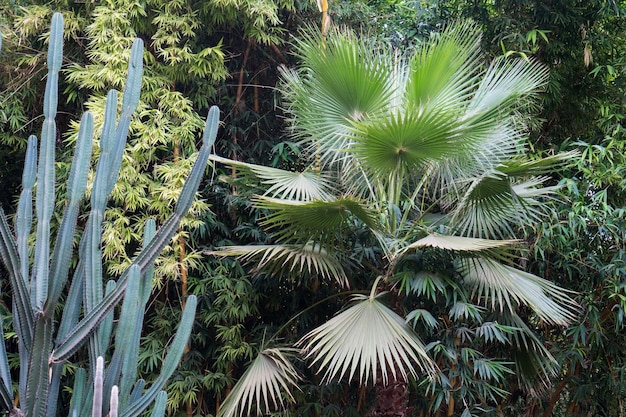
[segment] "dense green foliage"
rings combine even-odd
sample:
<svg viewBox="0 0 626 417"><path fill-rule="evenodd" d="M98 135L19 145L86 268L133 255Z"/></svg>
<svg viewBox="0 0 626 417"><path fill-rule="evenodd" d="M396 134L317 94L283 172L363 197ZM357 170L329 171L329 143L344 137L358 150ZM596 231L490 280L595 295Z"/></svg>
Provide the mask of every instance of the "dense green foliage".
<svg viewBox="0 0 626 417"><path fill-rule="evenodd" d="M490 320L484 312L468 311L436 328L431 325L454 305L459 289L449 283L427 286L408 296L391 285L384 301L397 313L414 311L411 322L425 342L440 341L428 353L461 388L451 395L456 399L484 398L491 390L473 377L477 360L494 359L505 389L480 407L511 415L621 415L626 381L623 373L624 255L624 31L626 7L622 1L531 0L475 1L349 1L328 2L332 25L351 25L379 41L372 49L400 48L399 55L409 54L451 22L469 18L481 27L483 47L493 60L502 55L537 60L550 69L550 78L534 115L523 119L531 131L526 146L531 160L564 152L578 151L567 168L548 172L547 186L559 185L547 214L513 231L528 244L523 258L514 262L521 269L578 292L576 299L583 307L582 317L564 332L531 319L529 329L540 330L541 347L561 365L543 386L531 386L504 370L514 368L512 356L494 338L487 344L486 331L510 338L509 329L485 326ZM273 89L279 77L279 66L301 66L303 55L296 49L304 27L320 25L316 5L284 1L128 1L76 2L67 0L14 2L0 1L0 28L5 35L0 62L0 180L5 190L1 202L8 214L15 214L28 133L39 129L45 82L46 32L53 9L62 11L66 19L66 57L61 69L60 88L67 100L60 101L56 119L61 133L56 140L58 185L66 182L79 126L76 115L91 110L99 136L107 90L123 87L129 48L136 35L146 42L144 84L137 114L132 120L120 175L104 217L104 279L119 277L142 244L143 226L151 216L161 223L168 215L194 160L194 150L209 103L219 103L224 110L224 129L215 153L235 161L300 171L308 165L306 148L297 142L306 136L290 137L281 109L287 88ZM266 192L266 184L253 189L250 173L216 163L216 175L202 185L203 191L163 256L157 260L156 289L150 296L139 358L140 374L150 382L158 376L158 358L172 335L172 322L180 319L181 303L189 293L198 296L198 315L186 356L167 389L169 413L213 415L259 351L277 365L291 363L305 379L297 383L303 390L292 392L296 405L287 408L298 415L378 415L383 398L390 398L409 415L420 415L446 389L443 384L425 392L425 385L392 383L389 388L403 395L385 396L382 390L345 383L321 385L305 362L294 361L290 351L276 351L274 342L292 341L328 320L346 305L341 282L326 279L340 266L353 282L350 290L371 288L377 271L386 271L381 245L358 220L347 220L329 249L344 255L321 277L306 266L297 275L274 265L240 264L235 258L221 259L205 253L226 245L269 245L277 241L260 221L270 212L249 197ZM453 274L451 257L433 249L420 251L429 256L418 256L394 269L409 273L419 267ZM62 212L66 189L58 186L58 213ZM17 370L16 345L11 344L7 356ZM4 311L11 311L11 297L3 292ZM62 219L55 214L51 219L52 231L59 227ZM99 141L95 142L93 158L100 156ZM473 408L474 415L489 415L487 411ZM457 347L456 334L467 338Z"/></svg>

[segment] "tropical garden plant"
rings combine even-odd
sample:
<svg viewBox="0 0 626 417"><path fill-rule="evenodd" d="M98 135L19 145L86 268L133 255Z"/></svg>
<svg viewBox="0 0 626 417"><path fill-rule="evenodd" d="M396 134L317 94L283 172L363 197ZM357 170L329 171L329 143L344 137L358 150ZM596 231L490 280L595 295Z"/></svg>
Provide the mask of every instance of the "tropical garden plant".
<svg viewBox="0 0 626 417"><path fill-rule="evenodd" d="M544 344L537 330L571 323L581 310L568 291L524 270L524 234L546 215L555 190L546 175L564 164L572 154L560 154L542 158L527 155L525 143L530 111L538 109L538 95L548 82L548 69L535 60L500 57L488 63L482 59L479 30L470 23L459 23L432 37L408 55L388 50L347 30L331 30L326 36L309 29L295 45L301 64L297 69L282 70L282 91L292 118L290 128L307 158L300 161L301 171L290 171L211 156L238 172L227 180L242 194L248 192L271 238L267 244L223 247L210 252L222 256L237 256L252 262L258 273L309 289L314 295L321 286L334 289L335 298L351 291L350 305L299 339L297 346L319 375L311 378L322 382L355 381L362 385L376 385L376 402L369 412L372 416L385 398L394 398L384 387L407 391L407 380L419 381L417 389L427 401L424 411L475 414L501 402L511 376L517 375L516 386L538 390L559 369L554 357ZM300 338L289 332L295 326L291 320L264 341L256 358L236 384L218 415L229 416L266 412L299 394L293 388L302 376L292 358L294 348L283 345L280 338ZM297 404L288 408L298 414ZM408 408L406 400L397 406Z"/></svg>
<svg viewBox="0 0 626 417"><path fill-rule="evenodd" d="M180 361L193 325L197 301L194 295L188 298L178 329L161 364L160 374L148 388L144 380L136 378L144 314L153 284L154 261L179 227L181 219L190 208L204 172L217 132L219 112L216 107L210 109L205 128L203 143L171 216L157 230L155 221L146 221L143 246L130 265L117 280L110 280L104 285L102 234L104 214L109 196L117 181L132 117L139 103L143 71L143 41L133 41L121 104L116 90L108 92L99 143L99 159L93 175L89 176L93 143L94 117L87 111L82 117L68 179L62 219L56 233L51 232L51 222L56 205L56 166L58 81L63 58L63 17L57 13L53 15L48 42L47 81L44 99L44 117L39 144L35 135L29 136L21 192L13 231L9 225L4 211L0 210L0 253L10 279L12 314L1 319L11 321L17 339L7 347L0 345L0 404L3 412L19 416L55 416L62 411L72 415L139 415L154 403L153 416L164 415L167 396L163 388ZM74 379L70 404L59 404L62 391L69 388L67 362L83 347L87 351L88 369L71 367ZM7 358L13 347L18 347L19 369L14 376ZM85 197L89 197L87 216L82 219L80 207ZM74 245L75 238L80 235L80 244ZM33 194L35 194L35 212L33 217ZM72 263L75 252L78 262Z"/></svg>

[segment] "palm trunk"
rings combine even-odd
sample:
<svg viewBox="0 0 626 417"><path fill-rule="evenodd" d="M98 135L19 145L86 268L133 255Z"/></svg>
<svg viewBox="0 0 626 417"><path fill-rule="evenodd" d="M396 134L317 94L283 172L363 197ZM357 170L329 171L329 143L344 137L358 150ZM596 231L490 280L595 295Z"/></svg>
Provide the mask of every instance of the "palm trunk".
<svg viewBox="0 0 626 417"><path fill-rule="evenodd" d="M412 410L409 406L408 387L408 382L401 380L391 381L386 385L382 385L381 381L377 381L378 383L375 389L375 398L374 403L366 415L366 417L410 417L412 414Z"/></svg>

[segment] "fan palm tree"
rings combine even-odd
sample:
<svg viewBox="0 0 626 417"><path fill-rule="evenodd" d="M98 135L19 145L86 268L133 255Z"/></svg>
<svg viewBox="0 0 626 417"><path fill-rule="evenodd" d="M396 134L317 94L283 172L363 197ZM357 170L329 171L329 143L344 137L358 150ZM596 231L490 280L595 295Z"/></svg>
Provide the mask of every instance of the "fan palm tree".
<svg viewBox="0 0 626 417"><path fill-rule="evenodd" d="M282 70L282 89L290 112L292 132L309 158L309 167L298 173L214 157L217 161L237 169L240 181L267 190L252 199L254 205L266 213L262 224L273 234L274 244L222 248L215 253L245 257L266 272L288 271L295 275L315 275L345 285L354 285L354 271L361 269L371 286L353 297L351 306L300 339L303 354L323 376L323 381L351 380L380 384L424 376L430 378L430 387L448 387L450 393L463 383L456 363L444 372L437 358L439 340L427 345L415 328L436 328L445 320L471 320L475 325L473 337L509 345L517 353L517 372L526 364L548 376L553 367L552 357L521 317L529 317L536 323L563 325L574 319L579 309L566 290L515 267L522 246L514 234L534 225L544 214L554 187L545 186L547 175L567 159L567 154L538 159L524 153L529 110L537 106L537 94L545 85L549 74L544 66L532 60L497 58L486 64L480 55L480 34L474 25L462 22L434 35L409 57L384 49L348 31L333 30L326 36L308 33L296 44L302 67ZM258 385L259 378L242 378L233 392L247 392L245 399L231 394L227 415L241 415L245 409L231 404L257 402L260 413L262 403L289 395L290 384L298 380L282 354L269 382ZM405 318L400 301L406 297L434 299L437 293L447 298L446 311L433 313L424 308L413 309ZM472 356L473 372L485 378L500 377L511 370L502 363ZM353 237L365 231L369 237L365 245ZM465 339L457 332L454 343L461 345ZM447 395L448 407L454 410L453 398ZM492 385L488 394L498 391Z"/></svg>

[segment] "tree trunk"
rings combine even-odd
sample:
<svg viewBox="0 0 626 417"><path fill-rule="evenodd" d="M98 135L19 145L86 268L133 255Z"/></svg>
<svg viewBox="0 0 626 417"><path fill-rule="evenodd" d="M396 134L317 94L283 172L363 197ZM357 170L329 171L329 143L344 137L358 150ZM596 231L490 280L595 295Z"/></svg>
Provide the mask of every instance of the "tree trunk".
<svg viewBox="0 0 626 417"><path fill-rule="evenodd" d="M382 385L382 381L377 381L378 383L375 389L375 402L366 415L366 417L410 417L412 412L408 399L408 382L401 380L391 381L386 385Z"/></svg>

